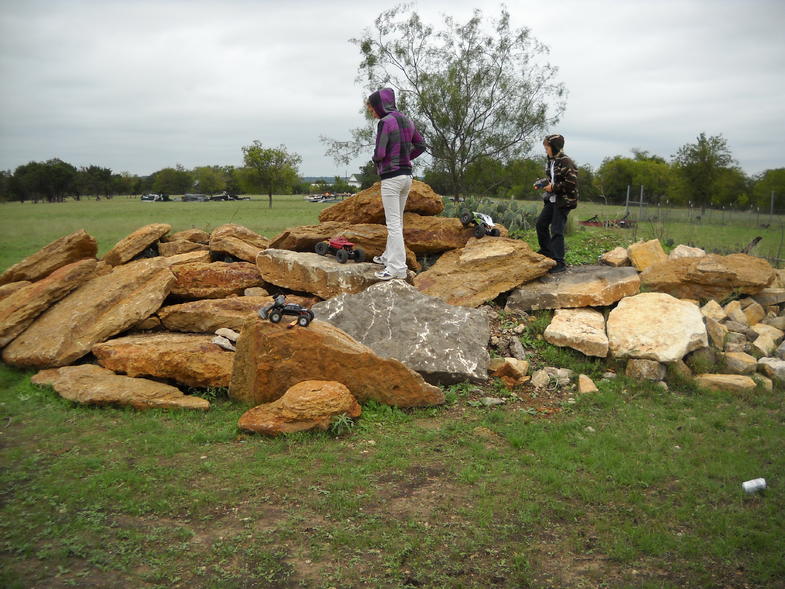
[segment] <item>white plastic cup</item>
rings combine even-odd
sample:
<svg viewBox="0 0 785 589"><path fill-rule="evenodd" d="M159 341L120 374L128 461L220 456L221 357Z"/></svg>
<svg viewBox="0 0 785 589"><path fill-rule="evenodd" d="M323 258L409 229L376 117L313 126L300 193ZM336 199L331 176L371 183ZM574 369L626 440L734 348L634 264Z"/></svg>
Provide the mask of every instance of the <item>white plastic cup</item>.
<svg viewBox="0 0 785 589"><path fill-rule="evenodd" d="M757 478L755 479L749 480L742 483L742 486L745 492L749 494L764 490L767 486L764 478Z"/></svg>

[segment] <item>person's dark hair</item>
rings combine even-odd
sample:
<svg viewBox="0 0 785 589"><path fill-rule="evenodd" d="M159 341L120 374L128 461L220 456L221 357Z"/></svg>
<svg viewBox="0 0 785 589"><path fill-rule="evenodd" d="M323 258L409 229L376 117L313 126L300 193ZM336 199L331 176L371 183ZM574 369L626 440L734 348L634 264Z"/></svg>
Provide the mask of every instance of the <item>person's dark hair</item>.
<svg viewBox="0 0 785 589"><path fill-rule="evenodd" d="M550 145L554 155L558 154L562 150L564 146L565 140L563 136L559 134L553 134L545 137L543 143Z"/></svg>

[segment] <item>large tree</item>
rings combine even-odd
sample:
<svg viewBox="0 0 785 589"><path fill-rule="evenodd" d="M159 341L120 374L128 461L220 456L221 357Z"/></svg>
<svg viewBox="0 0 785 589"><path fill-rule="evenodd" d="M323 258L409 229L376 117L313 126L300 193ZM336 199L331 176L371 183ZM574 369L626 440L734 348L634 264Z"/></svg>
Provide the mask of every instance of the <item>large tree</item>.
<svg viewBox="0 0 785 589"><path fill-rule="evenodd" d="M181 164L177 164L175 168L165 168L154 173L153 177L152 187L155 192L165 194L183 194L188 192L193 186L193 179L191 175Z"/></svg>
<svg viewBox="0 0 785 589"><path fill-rule="evenodd" d="M94 165L80 167L79 172L78 171L77 182L79 193L85 195L91 195L95 196L97 200L102 196L108 199L112 191L112 169Z"/></svg>
<svg viewBox="0 0 785 589"><path fill-rule="evenodd" d="M696 143L688 143L680 147L673 157L674 168L680 180L682 190L690 201L704 208L716 201L717 185L723 175L723 170L733 167L735 163L725 139L722 135L707 137L705 133L701 132L696 139Z"/></svg>
<svg viewBox="0 0 785 589"><path fill-rule="evenodd" d="M508 12L504 8L488 32L479 9L465 24L458 23L448 15L444 17L441 29L437 30L423 22L416 11L409 12L403 4L379 14L372 30L366 30L361 38L352 40L359 48L363 56L358 77L369 93L386 85L396 90L399 108L412 117L424 136L432 159L432 171L441 171L449 178L451 191L456 194L465 191L465 175L468 167L486 157L503 161L527 153L531 138L557 122L564 108L564 86L556 81L556 69L541 60L549 50L532 37L528 28L512 29ZM352 141L340 141L324 138L328 151L338 162L347 162L372 148L374 125L352 131Z"/></svg>
<svg viewBox="0 0 785 589"><path fill-rule="evenodd" d="M298 167L301 162L301 157L297 154L290 154L282 144L276 148L266 148L256 139L251 145L242 147L245 166L252 171L258 183L268 194L270 209L272 205L272 193L277 190L287 190L299 181Z"/></svg>
<svg viewBox="0 0 785 589"><path fill-rule="evenodd" d="M217 166L202 166L194 169L192 173L197 187L200 193L214 194L224 190L226 185L224 173L221 167Z"/></svg>

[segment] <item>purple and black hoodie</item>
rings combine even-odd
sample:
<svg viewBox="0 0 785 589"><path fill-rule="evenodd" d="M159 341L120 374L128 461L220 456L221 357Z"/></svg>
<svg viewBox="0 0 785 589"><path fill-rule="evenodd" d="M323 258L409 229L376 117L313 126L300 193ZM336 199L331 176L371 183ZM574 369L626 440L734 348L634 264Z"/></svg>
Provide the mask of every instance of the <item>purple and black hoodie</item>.
<svg viewBox="0 0 785 589"><path fill-rule="evenodd" d="M398 111L396 107L394 90L390 88L383 88L370 95L368 101L380 118L377 128L376 143L374 154L372 159L376 165L377 171L381 179L391 178L396 176L412 174L412 161L426 150L424 140L409 117Z"/></svg>

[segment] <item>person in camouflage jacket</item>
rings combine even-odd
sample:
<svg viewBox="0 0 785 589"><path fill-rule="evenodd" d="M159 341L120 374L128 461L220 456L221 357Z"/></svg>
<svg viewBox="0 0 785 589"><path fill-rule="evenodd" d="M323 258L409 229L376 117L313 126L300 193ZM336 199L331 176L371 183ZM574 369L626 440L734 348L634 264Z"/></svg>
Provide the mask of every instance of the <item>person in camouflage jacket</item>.
<svg viewBox="0 0 785 589"><path fill-rule="evenodd" d="M563 135L553 134L546 137L543 143L548 158L546 168L546 177L549 182L544 188L544 207L537 220L536 225L539 247L539 253L555 260L557 265L550 269L551 273L563 272L566 268L564 257L565 252L564 239L564 231L569 211L576 208L578 199L577 178L577 166L563 151L564 141Z"/></svg>

